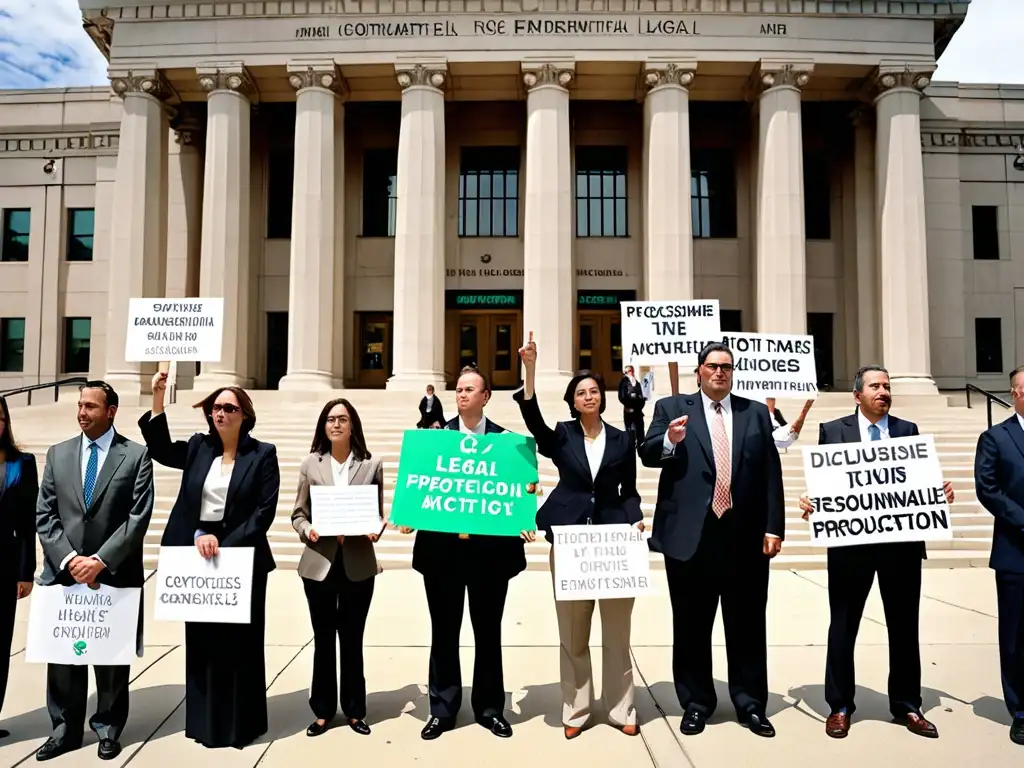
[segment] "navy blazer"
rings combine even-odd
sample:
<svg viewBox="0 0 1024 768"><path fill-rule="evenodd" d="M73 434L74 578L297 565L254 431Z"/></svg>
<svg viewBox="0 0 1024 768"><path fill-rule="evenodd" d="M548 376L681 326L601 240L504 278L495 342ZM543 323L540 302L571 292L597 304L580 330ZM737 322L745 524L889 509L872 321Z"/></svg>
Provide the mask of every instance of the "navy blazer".
<svg viewBox="0 0 1024 768"><path fill-rule="evenodd" d="M819 445L862 442L858 413L854 413L819 425ZM891 542L893 543L857 545L829 549L829 554L841 552L857 552L863 547L884 547L886 552L893 554L905 549L912 552L923 559L927 559L927 550L924 542ZM888 429L890 438L902 438L920 435L918 427L915 423L888 414Z"/></svg>
<svg viewBox="0 0 1024 768"><path fill-rule="evenodd" d="M605 449L596 479L592 475L586 452L584 432L578 420L556 423L554 430L545 424L536 396L526 400L523 389L512 395L519 406L527 428L536 439L538 452L552 460L559 472L558 484L537 512L537 527L544 531L549 542L553 542L551 526L591 523L597 524L636 523L643 519L636 483L636 458L627 433L605 423Z"/></svg>
<svg viewBox="0 0 1024 768"><path fill-rule="evenodd" d="M188 441L171 441L165 413L151 419L151 412L146 412L138 422L152 460L165 466L183 471L180 489L161 540L162 546L194 546L195 531L200 528L217 537L220 547L254 547L254 571L267 573L277 568L267 535L276 515L280 482L279 465L275 446L246 435L240 440L227 494L223 522L216 524L200 523L203 485L215 458L224 454L219 440L208 434L195 433Z"/></svg>
<svg viewBox="0 0 1024 768"><path fill-rule="evenodd" d="M715 489L716 467L710 433L700 392L692 394L666 397L656 402L653 418L645 439L638 449L644 466L661 469L657 502L650 545L652 550L681 561L687 561L696 553ZM773 427L766 405L732 394L731 489L733 507L727 514L737 516L737 544L754 556L766 557L763 553L764 536L768 533L785 538L785 508L780 455L772 437ZM682 415L688 415L687 435L668 456L662 457L663 442L669 423Z"/></svg>
<svg viewBox="0 0 1024 768"><path fill-rule="evenodd" d="M1024 433L1015 413L1010 418L981 434L978 441L975 463L975 480L977 497L984 508L994 516L994 527L992 548L989 565L993 570L1024 575Z"/></svg>
<svg viewBox="0 0 1024 768"><path fill-rule="evenodd" d="M20 477L5 491L4 482L0 479L0 583L8 581L33 582L37 564L36 543L36 521L35 517L38 492L38 474L35 456L28 453L20 453L10 458L11 464L20 464Z"/></svg>
<svg viewBox="0 0 1024 768"><path fill-rule="evenodd" d="M458 534L418 530L415 534L412 568L425 576L446 576L457 570L461 577L510 579L526 569L524 541L518 536L491 536L474 534L465 539L460 538ZM485 426L485 434L503 433L506 429L487 418ZM459 431L459 420L457 416L446 424L445 429Z"/></svg>

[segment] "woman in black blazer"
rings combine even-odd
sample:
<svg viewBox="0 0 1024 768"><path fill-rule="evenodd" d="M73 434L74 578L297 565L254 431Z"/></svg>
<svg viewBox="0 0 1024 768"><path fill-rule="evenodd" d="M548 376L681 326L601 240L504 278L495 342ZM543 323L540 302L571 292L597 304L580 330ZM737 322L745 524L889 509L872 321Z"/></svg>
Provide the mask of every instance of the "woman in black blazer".
<svg viewBox="0 0 1024 768"><path fill-rule="evenodd" d="M570 381L564 396L573 419L550 428L542 417L534 392L537 351L532 339L519 352L525 367L524 389L514 393L526 425L536 439L538 452L552 460L559 472L559 482L537 514L537 525L552 543L552 526L587 524L630 524L642 531L644 525L636 483L636 456L628 434L604 422L601 416L607 404L603 377L589 371L580 371ZM555 601L559 632L564 735L568 740L577 737L589 720L593 709L593 678L589 647L589 639L595 600ZM633 669L630 653L630 622L634 599L601 599L603 684L602 696L610 722L629 736L640 733L634 701ZM551 549L551 572L554 580L554 557Z"/></svg>
<svg viewBox="0 0 1024 768"><path fill-rule="evenodd" d="M276 567L267 536L276 514L280 477L276 447L249 436L257 419L250 398L241 388L227 387L216 390L195 407L203 409L209 428L208 434L196 434L186 441L171 441L164 405L167 373L158 373L153 379L153 408L138 421L152 460L183 472L180 489L161 541L161 546L195 546L204 558L213 558L222 547L254 547L253 579L250 624L186 623L186 735L207 747L244 747L268 731L264 645L267 575Z"/></svg>
<svg viewBox="0 0 1024 768"><path fill-rule="evenodd" d="M34 455L21 452L14 440L9 409L5 399L0 396L0 711L4 702L9 673L10 655L18 600L31 594L36 566L36 540L35 513L38 490L37 469ZM6 738L10 733L0 728L0 738Z"/></svg>

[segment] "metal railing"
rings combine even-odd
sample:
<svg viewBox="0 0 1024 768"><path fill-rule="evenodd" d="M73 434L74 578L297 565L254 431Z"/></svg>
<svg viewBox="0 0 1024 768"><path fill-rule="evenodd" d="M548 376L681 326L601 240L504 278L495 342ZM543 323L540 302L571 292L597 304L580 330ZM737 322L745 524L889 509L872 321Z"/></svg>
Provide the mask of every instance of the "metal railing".
<svg viewBox="0 0 1024 768"><path fill-rule="evenodd" d="M966 391L967 407L972 408L971 395L972 391L981 395L985 398L986 402L988 427L991 428L993 424L992 409L993 401L1008 409L1013 409L1013 405L999 396L986 390L971 384L966 384Z"/></svg>
<svg viewBox="0 0 1024 768"><path fill-rule="evenodd" d="M88 378L79 376L81 377L71 377L57 381L26 386L4 391L0 391L0 394L6 398L22 394L27 394L28 405L32 404L33 393L42 390L53 389L54 395L54 402L58 401L61 387L75 385L81 386L87 383Z"/></svg>

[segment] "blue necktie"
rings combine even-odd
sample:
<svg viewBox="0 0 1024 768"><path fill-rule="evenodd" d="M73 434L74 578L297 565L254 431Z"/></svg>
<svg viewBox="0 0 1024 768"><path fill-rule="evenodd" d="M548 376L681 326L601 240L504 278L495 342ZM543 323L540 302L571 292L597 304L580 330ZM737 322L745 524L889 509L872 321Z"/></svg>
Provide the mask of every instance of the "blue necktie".
<svg viewBox="0 0 1024 768"><path fill-rule="evenodd" d="M876 424L872 424L868 426L868 431L871 441L876 441L881 439L880 429Z"/></svg>
<svg viewBox="0 0 1024 768"><path fill-rule="evenodd" d="M88 510L91 506L98 473L98 449L94 441L88 446L89 454L84 480L83 492L86 509Z"/></svg>

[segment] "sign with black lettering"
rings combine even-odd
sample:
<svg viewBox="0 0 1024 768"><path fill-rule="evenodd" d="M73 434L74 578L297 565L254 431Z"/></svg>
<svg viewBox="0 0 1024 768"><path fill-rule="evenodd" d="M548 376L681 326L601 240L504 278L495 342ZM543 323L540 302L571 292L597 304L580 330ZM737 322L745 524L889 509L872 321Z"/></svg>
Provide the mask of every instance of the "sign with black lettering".
<svg viewBox="0 0 1024 768"><path fill-rule="evenodd" d="M948 540L953 538L949 507L944 494L942 472L932 435L853 443L804 447L804 467L808 495L814 510L809 519L812 542L827 547L835 547L877 543Z"/></svg>
<svg viewBox="0 0 1024 768"><path fill-rule="evenodd" d="M621 302L622 318L623 364L652 365L695 361L699 352L707 342L720 336L719 303L717 299L691 301L653 301Z"/></svg>
<svg viewBox="0 0 1024 768"><path fill-rule="evenodd" d="M195 547L161 547L156 578L155 619L162 621L249 624L250 620L254 551L252 547L223 548L211 559L204 559Z"/></svg>
<svg viewBox="0 0 1024 768"><path fill-rule="evenodd" d="M141 596L141 588L120 589L100 584L93 588L85 584L70 585L37 586L33 591L30 607L26 648L26 662L86 666L130 665L135 657L142 655L138 639L138 620Z"/></svg>
<svg viewBox="0 0 1024 768"><path fill-rule="evenodd" d="M223 298L199 298L171 299L133 298L129 300L128 325L126 336L125 362L220 362L222 351L224 303Z"/></svg>
<svg viewBox="0 0 1024 768"><path fill-rule="evenodd" d="M709 341L719 341L727 345L734 354L733 394L751 399L762 400L770 397L785 398L815 399L818 392L813 337L808 335L733 333L722 333Z"/></svg>
<svg viewBox="0 0 1024 768"><path fill-rule="evenodd" d="M555 598L560 601L629 598L650 595L653 591L653 583L650 575L648 535L627 524L553 526Z"/></svg>

